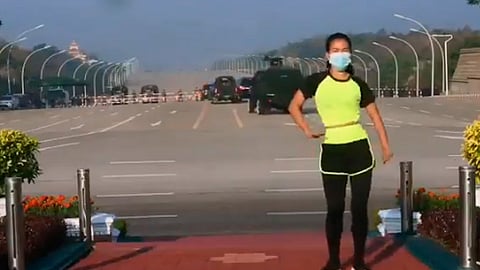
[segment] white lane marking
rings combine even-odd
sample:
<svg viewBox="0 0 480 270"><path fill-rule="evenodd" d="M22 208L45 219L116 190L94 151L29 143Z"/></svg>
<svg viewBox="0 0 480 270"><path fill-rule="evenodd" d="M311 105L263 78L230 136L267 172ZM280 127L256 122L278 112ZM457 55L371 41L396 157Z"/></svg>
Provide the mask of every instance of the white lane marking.
<svg viewBox="0 0 480 270"><path fill-rule="evenodd" d="M385 104L388 106L392 106L392 104L390 103Z"/></svg>
<svg viewBox="0 0 480 270"><path fill-rule="evenodd" d="M157 108L155 107L151 107L152 110L155 110Z"/></svg>
<svg viewBox="0 0 480 270"><path fill-rule="evenodd" d="M435 132L442 133L458 134L462 134L465 132L463 131L459 131L443 130L435 130Z"/></svg>
<svg viewBox="0 0 480 270"><path fill-rule="evenodd" d="M150 124L153 128L154 127L159 125L163 122L161 120Z"/></svg>
<svg viewBox="0 0 480 270"><path fill-rule="evenodd" d="M101 132L96 131L92 131L92 132L85 133L72 135L66 136L58 137L47 139L40 141L40 143L50 142L55 141L69 139L73 138L77 138L91 135L96 134Z"/></svg>
<svg viewBox="0 0 480 270"><path fill-rule="evenodd" d="M439 103L435 103L436 106L442 106L444 104Z"/></svg>
<svg viewBox="0 0 480 270"><path fill-rule="evenodd" d="M446 166L445 169L448 170L457 170L459 166Z"/></svg>
<svg viewBox="0 0 480 270"><path fill-rule="evenodd" d="M134 164L151 164L170 163L174 163L177 161L173 160L146 160L144 161L112 161L108 164L113 165L117 165Z"/></svg>
<svg viewBox="0 0 480 270"><path fill-rule="evenodd" d="M40 130L51 127L62 124L68 121L70 121L66 119L64 120L63 120L53 123L43 126L28 130L26 131L28 132L32 132Z"/></svg>
<svg viewBox="0 0 480 270"><path fill-rule="evenodd" d="M5 123L0 123L0 127L1 126L5 125Z"/></svg>
<svg viewBox="0 0 480 270"><path fill-rule="evenodd" d="M321 171L319 170L273 170L269 172L273 174L286 174L303 173L317 173Z"/></svg>
<svg viewBox="0 0 480 270"><path fill-rule="evenodd" d="M193 126L192 125L192 129L196 130L197 129L204 118L206 114L206 113L208 106L207 108L207 104L206 102L202 109L200 113Z"/></svg>
<svg viewBox="0 0 480 270"><path fill-rule="evenodd" d="M402 106L400 107L406 110L410 110L410 107L404 106Z"/></svg>
<svg viewBox="0 0 480 270"><path fill-rule="evenodd" d="M385 117L384 116L384 120L389 121L393 121L393 119Z"/></svg>
<svg viewBox="0 0 480 270"><path fill-rule="evenodd" d="M142 116L142 113L138 113L137 112L136 117L138 117Z"/></svg>
<svg viewBox="0 0 480 270"><path fill-rule="evenodd" d="M171 196L175 194L174 192L169 192L165 193L140 193L134 194L136 193L128 194L112 194L96 195L96 197L101 198L118 198L137 197L146 197L165 196Z"/></svg>
<svg viewBox="0 0 480 270"><path fill-rule="evenodd" d="M148 110L143 111L146 113L147 113L150 111Z"/></svg>
<svg viewBox="0 0 480 270"><path fill-rule="evenodd" d="M422 126L422 124L413 122L408 122L409 125L416 126Z"/></svg>
<svg viewBox="0 0 480 270"><path fill-rule="evenodd" d="M439 135L434 135L434 137L446 139L457 140L464 140L464 137L460 136L455 136Z"/></svg>
<svg viewBox="0 0 480 270"><path fill-rule="evenodd" d="M419 110L419 112L427 114L431 114L431 112L424 110Z"/></svg>
<svg viewBox="0 0 480 270"><path fill-rule="evenodd" d="M245 127L244 126L243 123L240 118L238 114L238 113L237 109L232 109L232 112L233 114L238 127L241 128Z"/></svg>
<svg viewBox="0 0 480 270"><path fill-rule="evenodd" d="M114 116L118 115L118 112L114 112L110 114L110 116Z"/></svg>
<svg viewBox="0 0 480 270"><path fill-rule="evenodd" d="M284 123L284 125L289 126L297 126L296 123Z"/></svg>
<svg viewBox="0 0 480 270"><path fill-rule="evenodd" d="M70 128L70 130L82 129L81 128L86 124L80 124L82 125L75 126Z"/></svg>
<svg viewBox="0 0 480 270"><path fill-rule="evenodd" d="M135 116L132 116L128 118L111 126L104 129L99 132L101 133L106 132L120 126L125 124L135 119Z"/></svg>
<svg viewBox="0 0 480 270"><path fill-rule="evenodd" d="M284 189L265 189L264 191L268 193L273 193L290 192L315 192L322 191L325 189L321 188L288 188Z"/></svg>
<svg viewBox="0 0 480 270"><path fill-rule="evenodd" d="M292 212L267 212L266 215L269 216L289 216L308 215L326 215L327 213L327 211L294 211ZM350 211L345 211L344 214L346 214L350 213Z"/></svg>
<svg viewBox="0 0 480 270"><path fill-rule="evenodd" d="M403 123L403 121L397 120L395 120L396 123L401 124Z"/></svg>
<svg viewBox="0 0 480 270"><path fill-rule="evenodd" d="M128 220L131 219L148 219L165 218L176 218L179 216L175 214L170 214L172 215L147 215L129 216L120 216L116 218L121 219Z"/></svg>
<svg viewBox="0 0 480 270"><path fill-rule="evenodd" d="M60 148L65 147L72 146L80 144L80 142L72 142L74 143L69 143L57 145L46 147L40 148L39 151L43 151L47 150Z"/></svg>
<svg viewBox="0 0 480 270"><path fill-rule="evenodd" d="M158 174L133 174L115 175L103 175L102 178L138 178L155 177L163 177L176 176L176 174L172 173L160 173Z"/></svg>
<svg viewBox="0 0 480 270"><path fill-rule="evenodd" d="M273 160L278 161L302 161L313 160L317 160L320 158L314 157L292 157L290 158L276 158Z"/></svg>
<svg viewBox="0 0 480 270"><path fill-rule="evenodd" d="M463 121L472 121L470 119L466 118L462 118Z"/></svg>
<svg viewBox="0 0 480 270"><path fill-rule="evenodd" d="M82 117L80 116L75 116L77 117L73 117L73 119L78 119Z"/></svg>
<svg viewBox="0 0 480 270"><path fill-rule="evenodd" d="M104 109L100 109L100 112L104 112L106 110Z"/></svg>
<svg viewBox="0 0 480 270"><path fill-rule="evenodd" d="M448 157L463 157L463 155L459 154L449 154Z"/></svg>
<svg viewBox="0 0 480 270"><path fill-rule="evenodd" d="M58 114L56 115L54 115L49 117L50 119L54 119L60 117L60 115Z"/></svg>
<svg viewBox="0 0 480 270"><path fill-rule="evenodd" d="M174 114L178 112L176 110L172 110L171 112L170 110L170 114Z"/></svg>
<svg viewBox="0 0 480 270"><path fill-rule="evenodd" d="M20 122L20 120L19 119L15 119L10 121L12 123Z"/></svg>

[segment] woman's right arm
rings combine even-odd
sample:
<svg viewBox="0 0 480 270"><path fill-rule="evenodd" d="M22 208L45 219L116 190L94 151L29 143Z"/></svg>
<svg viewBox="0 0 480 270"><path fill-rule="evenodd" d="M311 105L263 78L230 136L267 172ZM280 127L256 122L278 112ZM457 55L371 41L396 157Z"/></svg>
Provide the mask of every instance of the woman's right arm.
<svg viewBox="0 0 480 270"><path fill-rule="evenodd" d="M293 98L290 103L288 110L290 114L294 121L300 129L304 132L308 139L309 138L318 138L325 134L314 134L311 130L309 126L302 113L304 104L306 99L304 96L303 92L301 90L297 90Z"/></svg>

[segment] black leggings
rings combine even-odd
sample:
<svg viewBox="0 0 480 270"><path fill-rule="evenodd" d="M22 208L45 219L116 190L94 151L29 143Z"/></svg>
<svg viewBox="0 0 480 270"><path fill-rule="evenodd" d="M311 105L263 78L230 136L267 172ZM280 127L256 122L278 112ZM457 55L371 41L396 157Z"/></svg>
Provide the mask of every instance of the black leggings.
<svg viewBox="0 0 480 270"><path fill-rule="evenodd" d="M324 190L327 203L326 232L329 251L330 263L340 265L340 242L343 229L343 219L345 208L346 185L350 177L351 194L351 208L352 222L351 231L353 235L354 245L354 264L363 264L365 252L365 248L368 231L368 202L372 180L372 169L361 174L353 176L341 175L322 174Z"/></svg>

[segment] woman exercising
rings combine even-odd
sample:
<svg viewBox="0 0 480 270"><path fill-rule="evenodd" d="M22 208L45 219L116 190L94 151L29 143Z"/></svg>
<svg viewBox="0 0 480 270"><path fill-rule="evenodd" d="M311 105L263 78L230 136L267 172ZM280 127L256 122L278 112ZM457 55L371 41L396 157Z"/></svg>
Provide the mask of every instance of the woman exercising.
<svg viewBox="0 0 480 270"><path fill-rule="evenodd" d="M350 179L351 195L352 232L354 245L354 260L352 270L369 270L364 261L366 241L368 230L368 213L367 208L372 180L372 171L375 165L375 161L367 132L360 123L360 109L365 108L375 127L379 138L383 155L383 163L387 163L393 157L382 118L375 103L375 97L365 82L354 75L351 60L352 45L349 37L341 33L336 33L328 37L326 44L327 71L313 74L306 78L304 87L296 92L289 106L289 112L298 126L308 138L319 138L324 136L324 141L321 145L319 166L322 177L327 206L326 233L329 252L329 259L323 270L341 270L340 253L340 243L343 226L343 218L345 207L345 196L347 183ZM325 133L319 134L313 132L303 117L302 110L304 102L309 98L313 98L320 116L325 126Z"/></svg>

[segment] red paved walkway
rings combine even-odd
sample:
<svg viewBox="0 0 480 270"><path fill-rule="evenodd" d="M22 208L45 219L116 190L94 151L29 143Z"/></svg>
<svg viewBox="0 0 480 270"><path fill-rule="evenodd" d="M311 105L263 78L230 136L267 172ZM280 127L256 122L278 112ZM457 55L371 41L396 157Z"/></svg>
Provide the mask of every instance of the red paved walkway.
<svg viewBox="0 0 480 270"><path fill-rule="evenodd" d="M324 234L319 233L293 233L285 234L230 236L200 237L189 237L170 242L116 243L97 243L95 250L91 255L77 264L71 269L78 270L109 269L116 270L124 269L173 270L292 270L320 270L327 258L327 251ZM408 269L423 270L429 269L412 256L398 243L391 238L372 238L368 244L368 262L373 269L404 270ZM346 266L350 266L353 249L350 234L345 234L342 246L342 260Z"/></svg>

